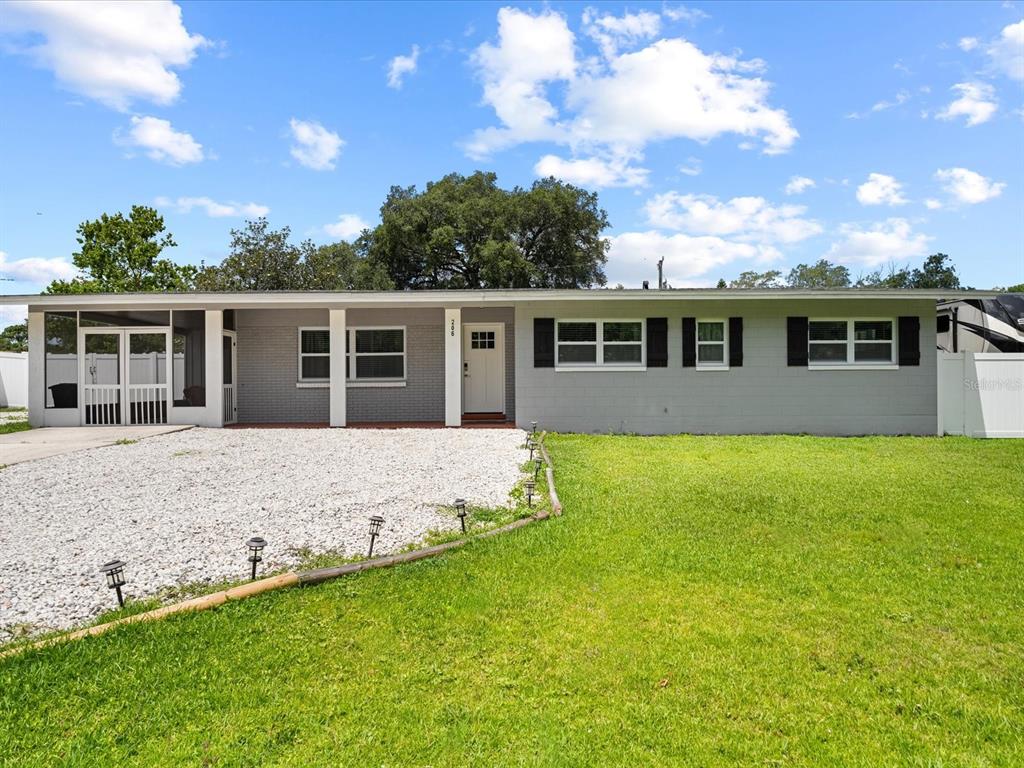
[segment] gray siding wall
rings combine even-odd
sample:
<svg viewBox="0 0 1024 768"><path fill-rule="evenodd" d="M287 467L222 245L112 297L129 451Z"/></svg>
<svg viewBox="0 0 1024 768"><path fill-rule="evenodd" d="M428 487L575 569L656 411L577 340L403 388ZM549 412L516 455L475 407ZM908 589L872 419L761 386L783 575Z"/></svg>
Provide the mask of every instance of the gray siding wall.
<svg viewBox="0 0 1024 768"><path fill-rule="evenodd" d="M515 316L517 343L517 421L522 426L536 419L542 428L580 432L632 432L646 434L699 433L743 434L756 433L806 433L830 435L888 434L935 434L937 425L935 327L934 301L910 300L835 300L803 301L772 300L768 301L704 301L523 303L517 306ZM602 319L668 317L668 367L633 373L608 371L564 372L533 366L533 317ZM829 317L894 317L913 314L920 317L921 365L892 370L815 371L787 365L786 316ZM744 367L721 371L703 371L682 367L682 317L727 318L733 316L744 317Z"/></svg>
<svg viewBox="0 0 1024 768"><path fill-rule="evenodd" d="M326 385L315 388L298 387L298 327L326 327L330 321L327 309L305 310L237 310L238 352L238 417L242 423L325 422L329 421L329 390ZM347 312L346 320L348 327L371 326L406 326L406 385L402 387L366 387L350 386L347 390L347 414L349 422L416 421L444 421L444 313L442 309L354 309ZM506 322L506 409L510 417L514 414L515 384L515 343L512 308L467 308L462 315L465 322Z"/></svg>

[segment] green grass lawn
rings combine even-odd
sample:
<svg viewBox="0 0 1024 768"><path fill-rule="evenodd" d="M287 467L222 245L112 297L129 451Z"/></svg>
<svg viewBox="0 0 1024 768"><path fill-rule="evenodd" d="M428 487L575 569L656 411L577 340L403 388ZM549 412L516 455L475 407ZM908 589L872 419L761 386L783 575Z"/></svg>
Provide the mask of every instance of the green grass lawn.
<svg viewBox="0 0 1024 768"><path fill-rule="evenodd" d="M1024 442L956 439L871 439L557 436L549 440L566 515L426 562L361 575L314 588L274 593L209 612L115 630L109 635L0 660L0 765L238 765L437 766L860 765L983 766L1024 764Z"/></svg>

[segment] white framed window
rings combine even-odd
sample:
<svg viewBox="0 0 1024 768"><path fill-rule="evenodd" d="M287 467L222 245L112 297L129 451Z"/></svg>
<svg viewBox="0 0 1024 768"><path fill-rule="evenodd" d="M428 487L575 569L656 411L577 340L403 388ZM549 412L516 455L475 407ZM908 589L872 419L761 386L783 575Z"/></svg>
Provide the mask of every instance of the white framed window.
<svg viewBox="0 0 1024 768"><path fill-rule="evenodd" d="M299 351L298 370L300 382L322 382L329 381L330 375L330 333L328 327L300 327L298 331L299 337Z"/></svg>
<svg viewBox="0 0 1024 768"><path fill-rule="evenodd" d="M369 381L404 381L406 374L405 326L394 326L392 327L355 327L347 329L346 348L346 378L352 382Z"/></svg>
<svg viewBox="0 0 1024 768"><path fill-rule="evenodd" d="M894 367L896 363L895 322L892 318L824 318L808 320L808 366L822 368L851 366L862 367Z"/></svg>
<svg viewBox="0 0 1024 768"><path fill-rule="evenodd" d="M696 368L701 369L728 369L728 322L721 319L697 319L696 324Z"/></svg>
<svg viewBox="0 0 1024 768"><path fill-rule="evenodd" d="M556 320L556 367L564 370L575 369L641 369L646 365L645 342L645 321L630 319L600 320L572 320Z"/></svg>

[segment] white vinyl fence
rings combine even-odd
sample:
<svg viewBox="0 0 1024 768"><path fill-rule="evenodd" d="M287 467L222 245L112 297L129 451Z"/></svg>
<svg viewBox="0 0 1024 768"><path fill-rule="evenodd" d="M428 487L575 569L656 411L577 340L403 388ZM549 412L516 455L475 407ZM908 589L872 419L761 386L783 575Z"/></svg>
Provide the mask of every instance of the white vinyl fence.
<svg viewBox="0 0 1024 768"><path fill-rule="evenodd" d="M27 407L28 401L28 353L0 352L0 407Z"/></svg>
<svg viewBox="0 0 1024 768"><path fill-rule="evenodd" d="M963 435L974 437L1024 437L1024 353L948 353L939 351L938 364L938 430L940 434Z"/></svg>

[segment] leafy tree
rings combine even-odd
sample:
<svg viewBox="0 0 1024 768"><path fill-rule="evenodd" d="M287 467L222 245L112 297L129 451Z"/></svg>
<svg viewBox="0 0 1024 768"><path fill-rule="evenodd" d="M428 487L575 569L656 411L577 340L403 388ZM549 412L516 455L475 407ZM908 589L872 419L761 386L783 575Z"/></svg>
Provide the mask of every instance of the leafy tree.
<svg viewBox="0 0 1024 768"><path fill-rule="evenodd" d="M961 284L950 256L942 253L937 253L929 256L918 270L914 268L911 279L911 287L918 288L934 288L959 289Z"/></svg>
<svg viewBox="0 0 1024 768"><path fill-rule="evenodd" d="M8 326L0 332L0 351L13 352L25 352L28 348L28 335L27 322Z"/></svg>
<svg viewBox="0 0 1024 768"><path fill-rule="evenodd" d="M799 264L790 271L786 281L787 285L792 288L840 288L849 287L851 282L849 272L845 266L835 265L825 259L821 259L814 265Z"/></svg>
<svg viewBox="0 0 1024 768"><path fill-rule="evenodd" d="M415 187L392 187L381 209L381 222L365 239L368 258L383 267L396 288L586 287L606 284L603 271L608 245L600 234L609 224L595 194L550 178L536 181L528 191L517 187L509 192L498 187L495 173L477 172L468 177L453 173L417 192Z"/></svg>
<svg viewBox="0 0 1024 768"><path fill-rule="evenodd" d="M120 213L114 215L102 214L99 219L81 223L77 231L80 250L73 254L73 263L83 274L68 281L60 280L52 282L45 292L53 294L73 294L103 292L183 291L191 289L197 270L191 265L178 265L167 259L159 258L163 248L176 246L172 235L164 232L164 220L153 207L134 205L128 217Z"/></svg>
<svg viewBox="0 0 1024 768"><path fill-rule="evenodd" d="M729 288L749 289L779 288L784 286L781 281L781 272L777 270L771 270L766 272L761 273L754 271L745 271L740 274L737 279L730 281L728 285Z"/></svg>
<svg viewBox="0 0 1024 768"><path fill-rule="evenodd" d="M303 262L304 274L303 283L305 288L311 290L390 290L393 285L382 265L369 260L359 252L359 247L363 244L358 240L356 245L345 242L328 244L306 251Z"/></svg>
<svg viewBox="0 0 1024 768"><path fill-rule="evenodd" d="M1007 293L1024 293L1024 283L1019 283L1019 284L1008 286L1002 289L995 289L997 290L1001 290Z"/></svg>
<svg viewBox="0 0 1024 768"><path fill-rule="evenodd" d="M884 269L880 267L874 271L862 276L856 281L855 286L859 288L890 288L899 289L912 287L912 272L908 267L898 268L891 262L888 267Z"/></svg>
<svg viewBox="0 0 1024 768"><path fill-rule="evenodd" d="M206 291L239 291L389 289L391 285L386 273L380 265L370 262L361 251L366 249L362 239L355 245L344 242L318 246L308 239L296 245L290 242L291 231L287 226L273 231L264 217L254 221L247 221L244 229L231 231L230 252L220 265L203 267L196 278L196 288Z"/></svg>

